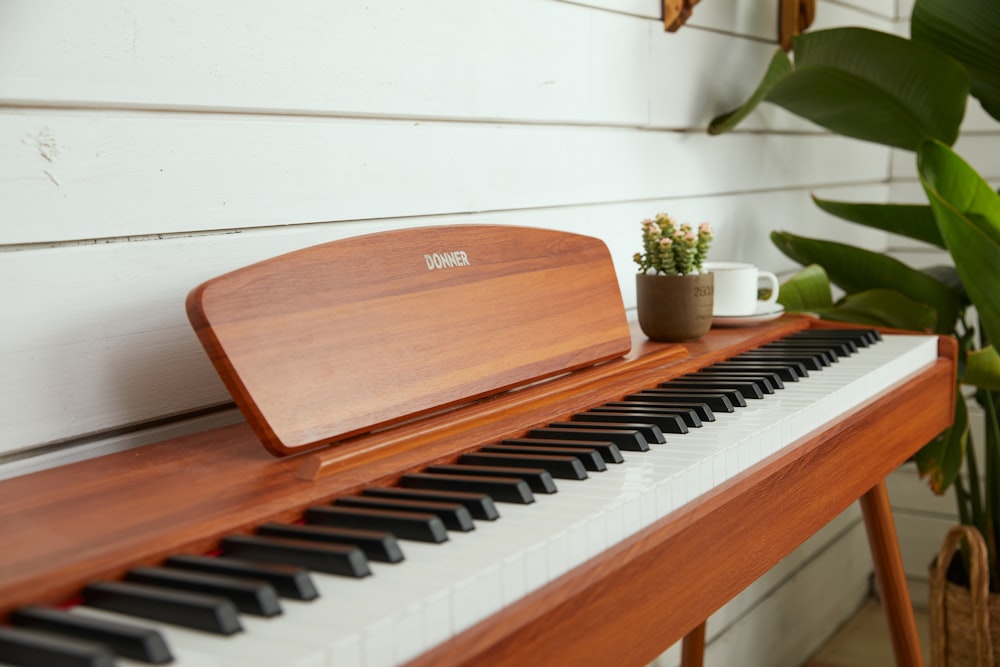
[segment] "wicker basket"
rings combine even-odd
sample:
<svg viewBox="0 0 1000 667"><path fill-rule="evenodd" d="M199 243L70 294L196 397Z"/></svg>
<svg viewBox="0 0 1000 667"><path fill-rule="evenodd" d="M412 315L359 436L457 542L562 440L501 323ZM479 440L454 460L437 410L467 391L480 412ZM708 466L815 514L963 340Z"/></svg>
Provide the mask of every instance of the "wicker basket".
<svg viewBox="0 0 1000 667"><path fill-rule="evenodd" d="M998 664L995 660L994 646L1000 646L1000 595L989 593L988 557L985 544L979 532L973 527L961 525L952 528L947 535L935 562L930 566L930 599L929 606L932 667L993 667ZM969 588L947 581L947 570L956 551L965 539L969 546L970 556Z"/></svg>

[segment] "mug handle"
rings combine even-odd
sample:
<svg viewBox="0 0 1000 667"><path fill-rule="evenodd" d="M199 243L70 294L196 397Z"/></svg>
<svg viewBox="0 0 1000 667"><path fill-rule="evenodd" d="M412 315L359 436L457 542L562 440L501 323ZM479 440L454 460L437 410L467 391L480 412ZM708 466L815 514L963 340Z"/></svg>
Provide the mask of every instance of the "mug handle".
<svg viewBox="0 0 1000 667"><path fill-rule="evenodd" d="M768 305L776 303L778 298L780 285L777 277L774 273L766 271L758 271L758 282L765 281L769 283L771 289L769 297L766 299L758 301L761 304Z"/></svg>

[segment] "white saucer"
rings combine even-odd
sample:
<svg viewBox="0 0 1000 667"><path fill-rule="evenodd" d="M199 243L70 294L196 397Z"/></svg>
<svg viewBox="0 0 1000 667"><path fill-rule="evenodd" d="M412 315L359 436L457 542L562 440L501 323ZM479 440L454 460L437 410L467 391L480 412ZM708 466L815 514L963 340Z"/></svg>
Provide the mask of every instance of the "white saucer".
<svg viewBox="0 0 1000 667"><path fill-rule="evenodd" d="M713 326L728 327L741 327L752 326L776 319L784 313L784 307L780 304L768 304L760 303L757 307L754 313L750 315L734 316L724 316L718 315L713 317L712 322Z"/></svg>

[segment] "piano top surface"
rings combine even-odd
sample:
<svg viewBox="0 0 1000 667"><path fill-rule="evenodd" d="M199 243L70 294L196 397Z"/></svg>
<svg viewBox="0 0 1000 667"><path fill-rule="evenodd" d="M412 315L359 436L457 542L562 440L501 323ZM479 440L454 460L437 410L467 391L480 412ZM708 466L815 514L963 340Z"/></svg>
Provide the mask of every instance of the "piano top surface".
<svg viewBox="0 0 1000 667"><path fill-rule="evenodd" d="M406 472L455 458L459 453L503 437L509 437L536 426L702 366L810 325L810 318L786 316L778 320L746 329L713 329L703 339L683 345L650 342L633 326L633 349L626 357L568 374L377 433L357 436L332 448L278 459L267 453L247 423L228 426L27 475L0 482L0 533L11 548L0 550L0 614L27 600L57 602L72 591L74 581L116 576L132 565L157 562L169 553L210 551L221 534L244 531L267 520L295 520L306 505L373 484L388 484Z"/></svg>

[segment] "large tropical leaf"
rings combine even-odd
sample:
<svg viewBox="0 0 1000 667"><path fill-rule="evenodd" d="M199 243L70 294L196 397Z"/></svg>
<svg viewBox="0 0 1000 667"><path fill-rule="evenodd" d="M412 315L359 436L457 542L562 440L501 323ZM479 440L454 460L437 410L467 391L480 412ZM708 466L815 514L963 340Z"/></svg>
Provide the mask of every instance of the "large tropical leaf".
<svg viewBox="0 0 1000 667"><path fill-rule="evenodd" d="M1000 240L1000 196L963 160L944 144L929 141L918 151L918 169L921 181L928 196L940 230L969 297L976 307L981 325L990 341L1000 341Z"/></svg>
<svg viewBox="0 0 1000 667"><path fill-rule="evenodd" d="M855 203L820 199L814 196L813 198L818 207L826 212L846 220L870 227L905 236L934 245L941 248L945 247L932 211L928 205Z"/></svg>
<svg viewBox="0 0 1000 667"><path fill-rule="evenodd" d="M817 313L833 306L832 293L828 276L820 265L810 265L801 270L781 285L779 293L778 301L788 312L796 312Z"/></svg>
<svg viewBox="0 0 1000 667"><path fill-rule="evenodd" d="M928 44L937 48L963 63L969 71L971 78L971 92L993 118L1000 120L1000 3L995 0L917 0L912 13L911 24L911 39Z"/></svg>
<svg viewBox="0 0 1000 667"><path fill-rule="evenodd" d="M823 266L831 281L850 295L874 289L886 289L895 291L918 303L931 307L937 314L937 323L933 331L940 333L952 333L960 308L959 295L952 289L929 276L887 255L839 243L803 237L786 232L771 232L771 240L784 254L803 265L816 264Z"/></svg>
<svg viewBox="0 0 1000 667"><path fill-rule="evenodd" d="M873 289L847 296L838 302L834 312L825 313L823 318L860 323L876 326L915 331L935 331L937 327L937 312L931 307L913 300L893 290L885 289Z"/></svg>
<svg viewBox="0 0 1000 667"><path fill-rule="evenodd" d="M762 79L749 99L737 109L717 117L711 121L708 129L709 135L721 134L734 128L762 102L767 100L768 94L780 83L790 76L794 70L790 59L783 50L778 49L774 54Z"/></svg>
<svg viewBox="0 0 1000 667"><path fill-rule="evenodd" d="M934 138L950 144L956 139L969 91L969 75L960 63L931 47L885 33L859 28L839 28L802 34L794 40L795 65L792 69L784 55L775 54L764 78L754 93L740 108L716 118L710 123L709 134L719 134L732 129L762 101L771 102L842 135L913 150L925 139Z"/></svg>
<svg viewBox="0 0 1000 667"><path fill-rule="evenodd" d="M978 350L971 351L967 354L964 374L961 379L963 383L970 384L982 388L1000 391L1000 356L994 346L991 345Z"/></svg>
<svg viewBox="0 0 1000 667"><path fill-rule="evenodd" d="M960 392L956 392L955 418L951 427L917 452L913 457L921 477L926 477L934 493L942 494L949 488L959 474L968 444L968 417L965 400Z"/></svg>

